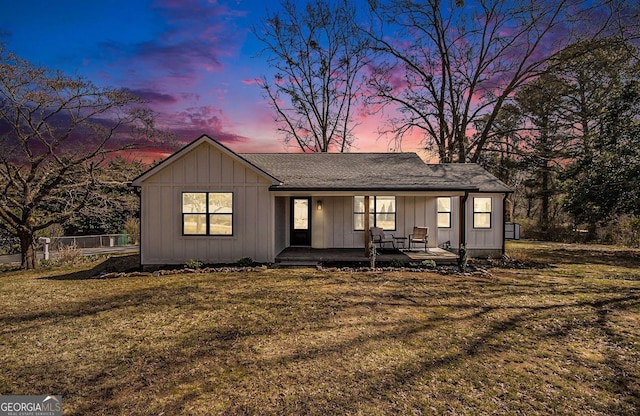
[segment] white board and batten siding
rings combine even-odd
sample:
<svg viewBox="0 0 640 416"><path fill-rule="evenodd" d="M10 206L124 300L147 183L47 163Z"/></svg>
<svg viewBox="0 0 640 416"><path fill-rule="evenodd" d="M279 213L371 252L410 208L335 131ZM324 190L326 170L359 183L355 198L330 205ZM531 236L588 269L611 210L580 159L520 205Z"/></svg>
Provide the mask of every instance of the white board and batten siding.
<svg viewBox="0 0 640 416"><path fill-rule="evenodd" d="M504 235L503 212L503 194L475 193L471 193L467 201L466 213L467 233L467 250L470 256L474 257L501 256ZM486 229L474 228L473 216L474 214L474 197L491 198L491 227Z"/></svg>
<svg viewBox="0 0 640 416"><path fill-rule="evenodd" d="M268 262L274 259L274 203L269 191L270 181L242 161L227 154L208 143L204 142L142 181L141 192L142 225L141 263L146 265L157 264L183 264L190 260L196 260L206 263L232 263L244 257L250 257L257 262ZM182 228L182 192L233 192L233 236L184 236Z"/></svg>
<svg viewBox="0 0 640 416"><path fill-rule="evenodd" d="M475 193L470 193L466 205L465 219L467 231L466 238L467 250L470 256L477 257L498 256L502 254L503 216L503 194ZM461 197L455 196L451 199L451 228L438 228L438 239L441 245L448 242L452 248L457 249L459 245L460 229L460 207ZM473 216L474 214L474 197L491 197L491 227L484 229L474 228Z"/></svg>
<svg viewBox="0 0 640 416"><path fill-rule="evenodd" d="M313 197L312 224L312 248L364 248L364 231L354 229L354 196L327 196L327 197ZM438 243L438 237L436 231L436 216L437 210L435 196L396 196L396 230L385 230L398 236L408 237L414 226L427 226L430 230L429 247L436 247ZM317 210L317 200L322 200L322 210Z"/></svg>

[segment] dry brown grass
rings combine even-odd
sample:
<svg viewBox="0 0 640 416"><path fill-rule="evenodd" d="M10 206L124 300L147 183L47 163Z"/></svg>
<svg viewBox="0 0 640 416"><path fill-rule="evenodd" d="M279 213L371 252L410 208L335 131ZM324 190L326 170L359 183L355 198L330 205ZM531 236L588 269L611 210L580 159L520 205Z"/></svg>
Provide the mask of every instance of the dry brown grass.
<svg viewBox="0 0 640 416"><path fill-rule="evenodd" d="M11 272L0 274L1 329L0 356L0 391L5 394L62 394L65 414L345 414L375 415L390 414L560 414L631 415L640 410L640 289L638 256L623 264L595 251L574 258L562 256L551 268L523 270L491 269L492 277L446 276L429 273L332 273L315 270L269 270L247 273L191 274L94 280L72 268L35 272ZM525 250L538 262L553 254L545 248L520 244L509 248Z"/></svg>

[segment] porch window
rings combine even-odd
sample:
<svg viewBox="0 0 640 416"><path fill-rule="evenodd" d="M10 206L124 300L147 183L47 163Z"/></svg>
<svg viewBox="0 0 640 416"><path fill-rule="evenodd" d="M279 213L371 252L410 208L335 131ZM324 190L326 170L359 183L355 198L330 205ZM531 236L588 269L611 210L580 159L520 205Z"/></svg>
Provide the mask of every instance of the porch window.
<svg viewBox="0 0 640 416"><path fill-rule="evenodd" d="M369 199L369 214L370 212L369 222L371 227L379 227L390 232L396 230L396 196L371 196ZM354 230L364 230L364 213L365 209L364 202L364 196L354 196Z"/></svg>
<svg viewBox="0 0 640 416"><path fill-rule="evenodd" d="M233 235L233 194L226 192L186 192L182 194L182 213L183 235Z"/></svg>
<svg viewBox="0 0 640 416"><path fill-rule="evenodd" d="M437 200L437 210L438 208L437 217L437 222L438 228L451 228L451 215L452 211L451 202L451 197L438 197Z"/></svg>
<svg viewBox="0 0 640 416"><path fill-rule="evenodd" d="M491 222L492 200L490 197L473 197L473 227L475 228L486 229L491 228Z"/></svg>

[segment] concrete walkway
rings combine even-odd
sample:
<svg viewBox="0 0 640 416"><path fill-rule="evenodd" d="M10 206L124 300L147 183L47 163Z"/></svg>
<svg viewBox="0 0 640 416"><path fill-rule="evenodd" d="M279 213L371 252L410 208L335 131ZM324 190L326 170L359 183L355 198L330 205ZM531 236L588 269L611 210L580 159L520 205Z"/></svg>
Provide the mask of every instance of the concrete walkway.
<svg viewBox="0 0 640 416"><path fill-rule="evenodd" d="M89 248L80 249L82 256L114 254L135 254L139 252L139 246L135 245L126 245L124 246ZM15 254L13 255L0 255L0 264L17 263L21 262L21 254ZM50 251L50 258L54 260L57 256L57 251ZM38 259L43 259L43 253L41 250L37 252Z"/></svg>

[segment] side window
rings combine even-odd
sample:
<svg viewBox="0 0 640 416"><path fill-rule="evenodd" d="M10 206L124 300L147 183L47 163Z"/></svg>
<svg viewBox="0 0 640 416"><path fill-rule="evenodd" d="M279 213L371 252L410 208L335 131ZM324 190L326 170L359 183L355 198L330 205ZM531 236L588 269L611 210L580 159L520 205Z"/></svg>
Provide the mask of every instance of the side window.
<svg viewBox="0 0 640 416"><path fill-rule="evenodd" d="M438 197L437 200L437 211L438 209L437 218L437 224L438 228L451 228L452 201L450 197Z"/></svg>
<svg viewBox="0 0 640 416"><path fill-rule="evenodd" d="M233 235L233 194L228 192L184 192L182 195L182 213L183 235Z"/></svg>
<svg viewBox="0 0 640 416"><path fill-rule="evenodd" d="M486 229L491 228L491 221L492 199L489 197L473 197L473 228Z"/></svg>

